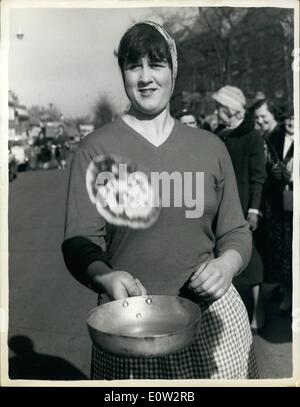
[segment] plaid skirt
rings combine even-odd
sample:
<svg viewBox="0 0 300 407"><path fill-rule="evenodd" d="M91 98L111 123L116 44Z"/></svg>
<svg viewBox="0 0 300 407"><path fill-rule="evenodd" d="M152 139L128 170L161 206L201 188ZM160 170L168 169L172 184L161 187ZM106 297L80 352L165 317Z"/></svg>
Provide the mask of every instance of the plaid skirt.
<svg viewBox="0 0 300 407"><path fill-rule="evenodd" d="M93 348L92 367L92 379L97 380L155 379L257 379L258 375L253 347L253 341L245 306L232 284L226 294L218 300L209 304L204 302L198 303L202 313L202 322L199 336L188 348L173 354L153 358L127 357L106 353Z"/></svg>

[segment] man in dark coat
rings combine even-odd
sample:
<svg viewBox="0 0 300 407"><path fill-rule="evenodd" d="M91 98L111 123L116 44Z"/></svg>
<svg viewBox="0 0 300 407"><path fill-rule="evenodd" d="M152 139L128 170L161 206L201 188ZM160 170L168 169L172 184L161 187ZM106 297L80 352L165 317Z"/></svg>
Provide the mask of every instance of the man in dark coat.
<svg viewBox="0 0 300 407"><path fill-rule="evenodd" d="M252 117L246 114L246 100L241 90L232 86L225 86L211 96L217 103L217 111L220 123L216 133L224 142L231 157L236 177L239 195L243 211L248 222L251 231L254 232L258 229L261 213L260 211L261 205L263 185L266 178L263 140L259 132L254 129L254 121ZM257 333L262 327L264 323L264 312L261 286L263 282L263 264L253 241L253 249L251 261L248 266L234 281L236 286L251 286L253 297L253 314L251 324L253 333Z"/></svg>

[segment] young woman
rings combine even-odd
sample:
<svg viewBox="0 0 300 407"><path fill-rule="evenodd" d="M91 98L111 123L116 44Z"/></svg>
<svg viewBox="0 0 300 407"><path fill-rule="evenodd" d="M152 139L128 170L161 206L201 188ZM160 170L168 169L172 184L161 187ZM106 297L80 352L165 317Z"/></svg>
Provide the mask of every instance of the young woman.
<svg viewBox="0 0 300 407"><path fill-rule="evenodd" d="M257 128L261 131L264 140L265 148L265 156L267 175L267 180L264 188L263 211L261 242L260 246L264 265L264 281L270 283L279 284L282 292L282 302L280 305L280 313L290 313L292 305L292 208L285 210L284 203L284 197L292 195L293 184L292 180L293 146L294 129L293 124L293 108L283 110L272 101L267 99L262 99L253 106L253 110Z"/></svg>
<svg viewBox="0 0 300 407"><path fill-rule="evenodd" d="M202 323L200 335L190 347L172 355L151 358L121 357L94 349L92 379L130 379L256 378L257 374L251 333L246 311L240 298L231 283L233 277L247 265L251 252L251 235L240 206L232 165L225 146L214 134L185 126L172 118L169 111L169 103L174 87L177 71L177 56L175 42L161 26L152 22L143 22L135 25L126 32L121 40L118 51L118 59L126 93L131 103L131 107L128 113L85 138L78 147L72 162L68 194L65 239L62 247L66 264L72 274L82 283L110 299L117 299L146 294L180 294L192 298L197 302L202 313ZM182 194L189 189L184 188L168 200L161 199L160 215L154 208L153 216L147 224L131 221L139 218L125 208L124 213L116 203L116 194L112 195L111 188L107 193L109 209L97 199L106 184L94 188L91 184L90 168L99 168L98 180L107 166L117 172L114 162L128 162L130 168L143 168L146 174L176 174L184 181L186 173L192 175L191 189L197 196L193 208ZM204 193L199 193L200 184L194 180L204 178ZM162 185L158 192L166 197L169 190Z"/></svg>

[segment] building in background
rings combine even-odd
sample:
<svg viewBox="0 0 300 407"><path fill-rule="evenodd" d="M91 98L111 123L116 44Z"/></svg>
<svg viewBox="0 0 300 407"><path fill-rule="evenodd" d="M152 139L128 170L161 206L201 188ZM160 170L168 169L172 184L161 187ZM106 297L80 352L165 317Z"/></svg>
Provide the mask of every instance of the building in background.
<svg viewBox="0 0 300 407"><path fill-rule="evenodd" d="M11 91L9 91L8 106L9 104L9 138L13 138L17 136L26 137L28 133L30 125L29 122L29 114L27 108L19 103L18 97Z"/></svg>

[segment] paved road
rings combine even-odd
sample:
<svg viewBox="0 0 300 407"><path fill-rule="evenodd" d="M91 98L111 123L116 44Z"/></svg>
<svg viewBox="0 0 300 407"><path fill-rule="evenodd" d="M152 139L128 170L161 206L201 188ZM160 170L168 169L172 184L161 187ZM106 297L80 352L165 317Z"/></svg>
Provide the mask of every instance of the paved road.
<svg viewBox="0 0 300 407"><path fill-rule="evenodd" d="M75 281L65 268L60 248L63 237L63 228L67 179L68 171L61 171L55 169L19 173L17 179L10 184L9 205L9 223L10 239L9 279L10 287L9 293L10 307L9 331L10 345L10 365L12 377L16 378L20 376L29 378L52 379L80 379L89 378L91 351L91 346L85 323L87 312L96 305L96 295ZM277 316L278 302L270 300L270 287L265 287L268 317L266 327L261 336L254 338L260 376L264 378L275 378L290 377L292 373L291 348L291 319Z"/></svg>

